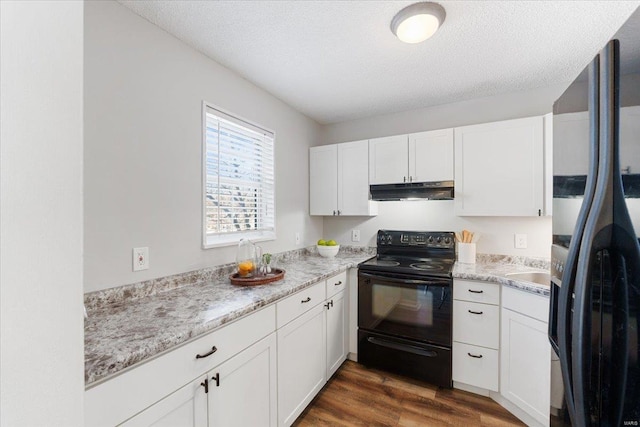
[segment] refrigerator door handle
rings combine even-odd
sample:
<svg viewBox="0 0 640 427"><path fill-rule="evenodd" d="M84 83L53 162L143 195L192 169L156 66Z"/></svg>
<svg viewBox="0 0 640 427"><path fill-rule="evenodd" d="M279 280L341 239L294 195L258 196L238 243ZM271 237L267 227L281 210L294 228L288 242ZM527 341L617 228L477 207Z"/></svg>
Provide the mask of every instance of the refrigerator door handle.
<svg viewBox="0 0 640 427"><path fill-rule="evenodd" d="M632 371L638 373L637 360L630 360L629 349L629 307L637 306L640 287L640 250L625 200L620 170L619 135L619 42L613 39L600 54L600 91L599 161L595 195L587 220L578 257L571 342L573 393L576 419L572 419L574 425L620 425L620 421L637 409L633 402L625 408L626 396L635 393L627 388L627 384L634 384L639 378L626 378ZM599 293L593 294L594 272L598 281ZM611 336L610 349L603 345L605 336ZM595 271L595 260L600 256L601 268ZM601 349L592 350L592 342L599 342ZM595 404L601 408L597 414L591 413ZM598 330L593 334L593 321L597 322ZM607 317L611 317L610 326L605 321ZM628 363L634 363L633 370L629 369ZM610 399L618 399L613 406ZM609 399L605 401L603 393L608 395ZM592 366L592 361L599 366Z"/></svg>
<svg viewBox="0 0 640 427"><path fill-rule="evenodd" d="M558 297L557 320L557 328L559 355L567 409L571 420L575 420L575 410L573 386L572 330L572 313L573 297L576 286L576 277L578 269L579 254L581 247L581 238L584 232L588 216L591 208L595 193L597 179L599 158L599 137L598 133L599 109L599 62L597 58L590 65L588 69L589 85L589 166L584 197L577 220L576 226L566 259L566 264Z"/></svg>

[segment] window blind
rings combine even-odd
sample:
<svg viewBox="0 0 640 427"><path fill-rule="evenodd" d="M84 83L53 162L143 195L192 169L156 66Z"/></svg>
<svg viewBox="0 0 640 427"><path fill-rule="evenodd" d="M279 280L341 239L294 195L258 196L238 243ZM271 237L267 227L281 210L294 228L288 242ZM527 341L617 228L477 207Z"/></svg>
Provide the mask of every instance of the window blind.
<svg viewBox="0 0 640 427"><path fill-rule="evenodd" d="M208 236L230 236L259 238L275 232L274 134L250 123L206 105L205 119L206 145L205 231Z"/></svg>

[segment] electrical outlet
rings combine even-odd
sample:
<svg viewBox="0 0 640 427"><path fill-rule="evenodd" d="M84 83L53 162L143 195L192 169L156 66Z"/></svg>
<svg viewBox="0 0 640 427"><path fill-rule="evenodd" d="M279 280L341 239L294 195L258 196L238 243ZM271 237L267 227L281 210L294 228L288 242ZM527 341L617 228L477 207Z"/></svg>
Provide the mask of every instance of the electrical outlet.
<svg viewBox="0 0 640 427"><path fill-rule="evenodd" d="M351 238L352 242L359 242L360 240L360 230L354 229L353 231L352 229L352 234Z"/></svg>
<svg viewBox="0 0 640 427"><path fill-rule="evenodd" d="M138 271L145 270L149 269L149 247L141 247L139 248L133 248L132 259L133 267L133 271Z"/></svg>
<svg viewBox="0 0 640 427"><path fill-rule="evenodd" d="M300 233L298 232L296 232L295 235L295 243L296 245L300 245L301 241Z"/></svg>
<svg viewBox="0 0 640 427"><path fill-rule="evenodd" d="M515 248L518 249L526 249L527 247L527 235L525 234L515 234Z"/></svg>

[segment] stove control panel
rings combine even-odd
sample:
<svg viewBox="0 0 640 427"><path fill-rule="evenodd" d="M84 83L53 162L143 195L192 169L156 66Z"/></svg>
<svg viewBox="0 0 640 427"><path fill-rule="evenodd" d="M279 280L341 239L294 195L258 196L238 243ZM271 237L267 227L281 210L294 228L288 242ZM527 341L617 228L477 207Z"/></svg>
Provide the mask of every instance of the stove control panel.
<svg viewBox="0 0 640 427"><path fill-rule="evenodd" d="M450 232L424 232L400 231L378 230L377 242L378 246L394 246L398 247L417 246L429 248L443 248L447 249L455 247L454 233Z"/></svg>

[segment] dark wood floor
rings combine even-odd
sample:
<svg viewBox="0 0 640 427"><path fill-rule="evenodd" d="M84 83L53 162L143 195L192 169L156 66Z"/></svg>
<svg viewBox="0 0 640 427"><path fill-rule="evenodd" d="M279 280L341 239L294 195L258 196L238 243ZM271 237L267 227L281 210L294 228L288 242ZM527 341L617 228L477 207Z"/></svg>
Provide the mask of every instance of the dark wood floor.
<svg viewBox="0 0 640 427"><path fill-rule="evenodd" d="M489 398L458 390L442 389L422 382L367 368L351 361L346 361L340 369L294 423L295 427L312 426L488 426L520 426L524 425L505 409Z"/></svg>

